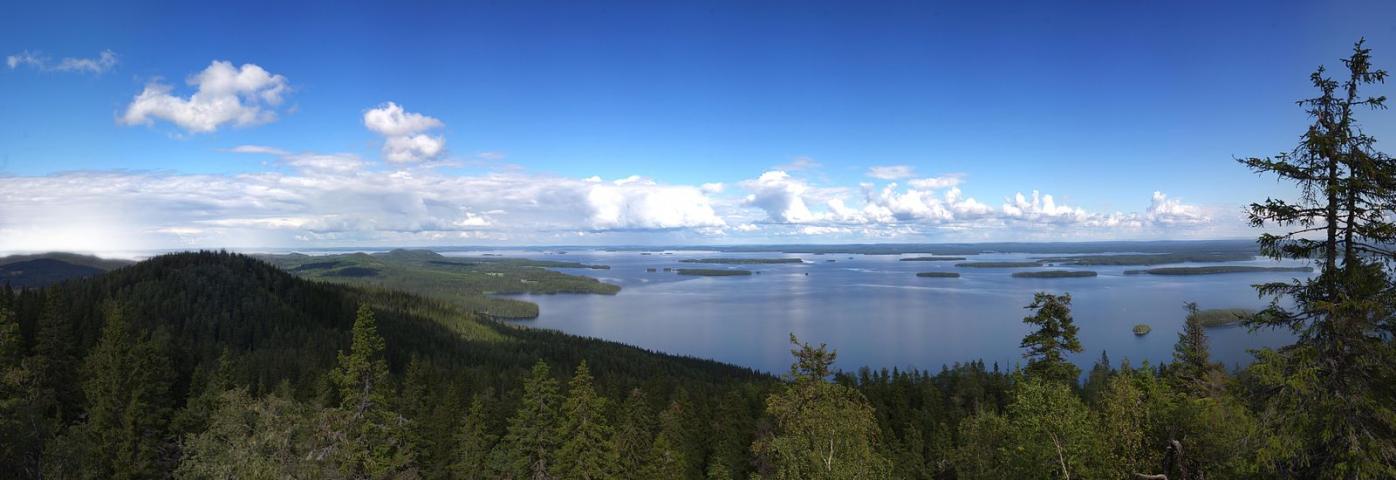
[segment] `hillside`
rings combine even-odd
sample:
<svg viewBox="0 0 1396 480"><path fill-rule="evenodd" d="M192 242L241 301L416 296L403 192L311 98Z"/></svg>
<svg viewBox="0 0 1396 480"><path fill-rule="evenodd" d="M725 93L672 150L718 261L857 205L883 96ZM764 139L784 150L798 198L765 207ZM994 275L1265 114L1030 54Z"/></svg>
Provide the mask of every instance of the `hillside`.
<svg viewBox="0 0 1396 480"><path fill-rule="evenodd" d="M586 276L568 274L550 270L560 268L603 270L609 266L553 261L490 256L468 257L449 257L427 250L396 249L388 252L371 254L361 253L312 256L299 254L279 255L262 255L257 257L300 277L350 285L408 291L451 304L464 310L496 318L517 319L535 318L538 314L537 304L498 296L523 293L540 294L572 293L595 294L616 294L621 288Z"/></svg>
<svg viewBox="0 0 1396 480"><path fill-rule="evenodd" d="M32 288L41 287L72 279L89 277L131 264L131 262L123 260L105 259L93 256L59 252L51 252L38 254L15 255L0 257L0 285L7 284L15 288Z"/></svg>

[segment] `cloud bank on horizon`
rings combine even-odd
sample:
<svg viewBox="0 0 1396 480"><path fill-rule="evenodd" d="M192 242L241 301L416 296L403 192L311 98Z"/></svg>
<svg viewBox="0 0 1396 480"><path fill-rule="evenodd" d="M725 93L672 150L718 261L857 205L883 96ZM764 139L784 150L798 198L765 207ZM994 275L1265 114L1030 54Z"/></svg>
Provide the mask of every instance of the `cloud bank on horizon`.
<svg viewBox="0 0 1396 480"><path fill-rule="evenodd" d="M744 181L671 184L639 174L619 179L574 178L497 164L502 154L486 152L475 156L497 165L481 173L458 173L462 160L446 151L445 122L389 100L362 110L362 126L382 139L377 160L353 153L297 151L293 145L229 145L225 152L266 158L262 171L233 174L202 174L161 171L74 171L31 176L0 176L0 251L63 250L106 251L208 247L300 247L370 245L678 243L1062 240L1204 238L1235 233L1241 222L1223 210L1187 204L1162 192L1141 192L1137 212L1098 212L1067 204L1058 197L1032 188L983 201L968 194L972 180L960 174L920 175L912 164L871 166L857 185L841 185L820 178L821 163L805 156L769 169L754 169ZM255 65L216 60L184 81L192 91L184 94L158 79L147 82L115 120L122 126L171 125L190 135L210 134L228 127L274 127L287 96L296 90L290 79ZM11 70L25 65L47 70L101 73L115 66L115 54L107 50L97 59L65 59L57 63L26 52L7 58Z"/></svg>

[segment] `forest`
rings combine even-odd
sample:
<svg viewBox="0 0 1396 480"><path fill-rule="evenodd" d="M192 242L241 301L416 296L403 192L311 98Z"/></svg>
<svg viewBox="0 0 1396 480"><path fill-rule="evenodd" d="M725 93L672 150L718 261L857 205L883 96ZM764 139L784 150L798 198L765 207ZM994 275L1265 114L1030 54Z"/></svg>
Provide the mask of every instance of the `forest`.
<svg viewBox="0 0 1396 480"><path fill-rule="evenodd" d="M837 350L791 336L791 368L780 376L548 331L516 327L406 286L295 276L286 269L337 270L339 259L306 259L293 266L228 252L176 253L43 288L0 288L0 472L15 478L633 479L1094 478L1172 479L1291 478L1371 479L1396 477L1396 315L1396 285L1388 274L1396 231L1387 214L1396 208L1396 166L1357 125L1355 113L1385 104L1358 91L1387 77L1358 42L1336 80L1321 69L1311 77L1319 96L1300 101L1313 123L1286 154L1240 159L1245 168L1295 184L1302 193L1296 200L1267 199L1247 207L1252 226L1266 227L1257 244L1266 257L1312 261L1314 277L1256 286L1272 305L1241 320L1247 328L1282 328L1295 333L1293 345L1256 351L1252 365L1232 372L1210 359L1204 315L1193 304L1179 305L1184 321L1170 362L1158 365L1105 356L1084 373L1070 358L1085 350L1072 316L1072 295L1043 292L1022 300L1030 333L1022 338L1023 368L969 361L935 370L836 370ZM387 263L351 266L385 272Z"/></svg>

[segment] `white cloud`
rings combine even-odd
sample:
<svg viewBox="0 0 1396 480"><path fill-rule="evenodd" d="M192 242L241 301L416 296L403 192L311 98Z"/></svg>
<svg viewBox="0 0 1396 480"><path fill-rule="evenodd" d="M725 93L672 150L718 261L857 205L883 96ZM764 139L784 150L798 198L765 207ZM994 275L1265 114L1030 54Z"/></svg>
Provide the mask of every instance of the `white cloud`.
<svg viewBox="0 0 1396 480"><path fill-rule="evenodd" d="M1180 199L1170 199L1163 192L1155 191L1152 196L1152 202L1145 215L1146 219L1151 222L1167 225L1194 225L1209 222L1210 218L1202 213L1201 209L1195 206L1183 204Z"/></svg>
<svg viewBox="0 0 1396 480"><path fill-rule="evenodd" d="M774 229L770 234L840 234L851 238L903 238L938 231L997 238L988 232L1013 232L1011 239L1041 238L1050 232L1053 239L1113 238L1145 232L1159 233L1158 229L1172 226L1203 227L1212 221L1199 208L1155 192L1150 208L1141 213L1098 213L1061 203L1052 195L1034 191L1030 194L1015 194L996 207L967 196L960 187L962 176L954 175L908 180L905 187L894 182L879 186L872 183L863 183L861 204L850 202L841 189L816 187L783 171L769 171L757 178L739 183L749 192L739 206L760 209L768 225L791 227ZM823 197L823 202L811 202L816 197Z"/></svg>
<svg viewBox="0 0 1396 480"><path fill-rule="evenodd" d="M266 154L280 156L288 154L286 151L272 147L257 145L239 145L227 150L230 152L254 154Z"/></svg>
<svg viewBox="0 0 1396 480"><path fill-rule="evenodd" d="M444 153L445 141L444 136L431 136L424 132L444 127L444 123L435 118L416 113L407 112L400 106L393 102L388 102L365 112L362 120L368 129L385 137L385 142L382 148L384 159L396 163L410 163L439 158Z"/></svg>
<svg viewBox="0 0 1396 480"><path fill-rule="evenodd" d="M906 165L891 165L889 166L873 166L867 171L866 175L870 177L885 180L897 180L910 177L915 175L913 167Z"/></svg>
<svg viewBox="0 0 1396 480"><path fill-rule="evenodd" d="M961 183L961 177L958 175L948 175L946 176L915 179L907 180L909 185L916 188L928 190L933 190L954 187Z"/></svg>
<svg viewBox="0 0 1396 480"><path fill-rule="evenodd" d="M755 180L744 182L743 186L751 192L744 201L745 205L757 207L765 211L771 221L782 223L799 223L817 220L816 216L811 212L803 197L810 188L805 182L792 178L786 171L773 170L764 173Z"/></svg>
<svg viewBox="0 0 1396 480"><path fill-rule="evenodd" d="M118 62L118 56L110 50L104 50L94 58L79 58L67 57L55 62L37 52L24 51L6 57L6 64L11 70L24 66L43 71L90 73L99 75L112 69Z"/></svg>
<svg viewBox="0 0 1396 480"><path fill-rule="evenodd" d="M186 175L152 172L74 172L34 177L0 177L0 251L45 249L54 244L79 251L178 245L195 246L302 245L311 242L382 244L489 240L545 243L578 232L672 232L676 235L719 235L727 225L699 186L664 184L640 177L601 182L512 171L471 176L446 175L432 170L374 170L352 154L297 153L279 157L291 170L228 175Z"/></svg>
<svg viewBox="0 0 1396 480"><path fill-rule="evenodd" d="M142 92L135 97L119 120L125 125L150 125L157 119L166 120L191 133L211 133L226 124L245 126L267 123L277 119L276 106L280 105L290 87L285 77L271 73L254 64L244 64L239 68L227 61L213 61L206 69L188 78L185 82L197 90L187 98L173 95L173 87L158 81L149 82Z"/></svg>

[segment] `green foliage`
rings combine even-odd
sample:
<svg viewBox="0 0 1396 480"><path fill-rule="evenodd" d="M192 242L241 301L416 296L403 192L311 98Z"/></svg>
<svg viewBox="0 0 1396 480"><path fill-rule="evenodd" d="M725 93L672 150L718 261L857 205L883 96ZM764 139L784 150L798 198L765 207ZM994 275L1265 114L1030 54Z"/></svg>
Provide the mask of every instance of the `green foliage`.
<svg viewBox="0 0 1396 480"><path fill-rule="evenodd" d="M172 466L171 445L167 429L177 404L175 385L176 377L166 335L146 336L132 324L125 306L111 303L107 308L106 324L96 346L87 357L83 370L83 390L88 403L85 440L94 445L95 457L88 459L86 476L90 475L121 479L155 477Z"/></svg>
<svg viewBox="0 0 1396 480"><path fill-rule="evenodd" d="M611 443L613 432L605 415L606 398L598 396L592 385L593 379L584 360L578 367L569 385L568 395L562 406L562 414L557 436L563 440L555 458L557 478L571 480L594 480L616 476L618 456Z"/></svg>
<svg viewBox="0 0 1396 480"><path fill-rule="evenodd" d="M1183 331L1178 334L1178 339L1174 347L1173 362L1170 366L1169 371L1177 389L1199 397L1212 395L1218 393L1225 383L1225 373L1221 365L1210 361L1209 341L1196 304L1190 302L1185 305L1188 313Z"/></svg>
<svg viewBox="0 0 1396 480"><path fill-rule="evenodd" d="M219 395L217 408L203 431L187 436L183 443L183 457L173 476L183 479L270 478L312 478L330 476L335 472L326 471L327 463L316 461L311 455L317 426L315 422L321 413L306 405L273 394L256 400L243 389L231 389Z"/></svg>
<svg viewBox="0 0 1396 480"><path fill-rule="evenodd" d="M1360 40L1343 62L1348 74L1343 80L1332 79L1321 66L1309 79L1320 95L1299 102L1313 121L1293 151L1272 157L1240 160L1255 172L1273 174L1299 188L1300 198L1293 202L1272 198L1249 207L1252 226L1290 229L1282 234L1267 233L1258 238L1262 253L1270 257L1312 260L1320 273L1309 280L1259 285L1260 294L1273 297L1271 307L1247 322L1254 327L1285 327L1299 336L1296 344L1260 354L1251 369L1256 382L1254 394L1262 409L1262 419L1279 438L1262 452L1278 471L1309 478L1375 478L1396 476L1396 393L1390 387L1396 379L1392 341L1396 302L1387 268L1396 258L1389 246L1396 242L1396 227L1389 215L1396 207L1396 162L1375 149L1375 139L1365 134L1355 116L1360 109L1385 109L1385 96L1366 96L1361 89L1384 81L1388 73L1373 67L1370 52Z"/></svg>
<svg viewBox="0 0 1396 480"><path fill-rule="evenodd" d="M353 341L350 353L339 355L339 367L330 375L339 390L340 406L328 414L329 432L323 440L329 457L335 461L344 475L356 478L415 478L414 451L406 419L391 409L388 400L390 393L389 374L384 356L385 341L378 333L376 320L372 309L366 305L360 305L353 327Z"/></svg>
<svg viewBox="0 0 1396 480"><path fill-rule="evenodd" d="M589 277L564 274L546 268L604 268L608 267L566 262L556 262L506 258L469 258L447 257L426 250L394 250L378 254L351 254L316 256L296 255L265 255L260 257L302 277L366 287L410 291L469 311L500 318L534 318L539 313L535 304L514 299L498 298L491 294L540 293L578 293L615 294L621 288Z"/></svg>
<svg viewBox="0 0 1396 480"><path fill-rule="evenodd" d="M1116 478L1122 476L1119 466L1106 463L1107 452L1095 420L1086 407L1069 387L1057 382L1045 382L1039 379L1031 379L1019 387L1004 416L988 414L968 420L961 426L961 434L967 441L956 457L968 463L961 473L967 478Z"/></svg>
<svg viewBox="0 0 1396 480"><path fill-rule="evenodd" d="M1077 336L1078 328L1071 317L1070 306L1071 298L1069 294L1055 295L1039 292L1034 295L1034 301L1025 308L1034 311L1033 315L1023 319L1024 323L1036 326L1037 330L1024 337L1020 346L1025 349L1024 357L1030 360L1025 371L1030 377L1074 386L1080 374L1080 369L1066 359L1066 353L1078 353L1084 350Z"/></svg>
<svg viewBox="0 0 1396 480"><path fill-rule="evenodd" d="M561 400L556 379L552 377L549 367L540 360L533 368L531 374L525 382L521 405L509 422L508 432L495 450L493 457L497 463L492 467L504 475L513 478L548 478L559 470L553 461L555 453L562 440L558 435L558 410Z"/></svg>
<svg viewBox="0 0 1396 480"><path fill-rule="evenodd" d="M452 465L453 478L468 479L488 479L490 451L498 440L497 436L492 433L488 426L489 416L483 395L476 395L472 400L461 429L456 439L457 449L457 457Z"/></svg>
<svg viewBox="0 0 1396 480"><path fill-rule="evenodd" d="M633 388L620 408L612 449L617 454L617 476L622 479L641 480L657 477L657 466L654 461L654 438L655 420L642 390Z"/></svg>
<svg viewBox="0 0 1396 480"><path fill-rule="evenodd" d="M785 479L828 479L885 478L891 469L890 463L879 454L877 442L878 428L873 410L864 397L855 390L826 380L835 356L822 345L818 348L799 343L792 333L791 342L800 347L792 352L796 357L786 389L769 397L766 410L775 423L773 435L757 439L752 448L757 455L769 459L774 467L770 478Z"/></svg>

